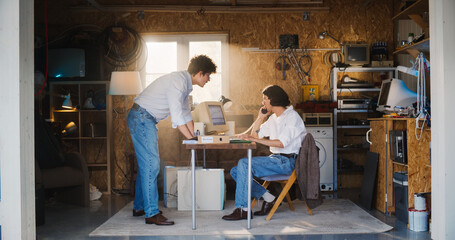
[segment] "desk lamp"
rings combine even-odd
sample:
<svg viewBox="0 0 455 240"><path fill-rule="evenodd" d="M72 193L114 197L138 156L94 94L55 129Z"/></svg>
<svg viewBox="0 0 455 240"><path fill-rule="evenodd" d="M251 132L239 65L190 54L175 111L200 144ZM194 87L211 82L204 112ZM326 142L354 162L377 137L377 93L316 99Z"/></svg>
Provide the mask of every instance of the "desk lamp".
<svg viewBox="0 0 455 240"><path fill-rule="evenodd" d="M320 33L319 32L318 37L319 39L324 40L326 36L330 37L331 38L336 41L336 42L340 44L341 48L341 52L343 53L343 46L344 44L338 40L328 33L328 31L324 31Z"/></svg>
<svg viewBox="0 0 455 240"><path fill-rule="evenodd" d="M63 136L71 135L72 134L76 132L77 132L78 128L76 124L74 124L76 123L72 121L68 123L62 131L63 132L61 132Z"/></svg>
<svg viewBox="0 0 455 240"><path fill-rule="evenodd" d="M126 98L127 95L136 95L143 91L142 84L139 72L135 71L112 71L110 86L109 91L109 95L123 95L124 104L124 108L123 113L125 114L127 113L126 106L127 105ZM125 115L125 160L127 160L127 118ZM128 163L126 163L126 173L128 173ZM128 182L130 180L125 176ZM118 112L114 108L114 111Z"/></svg>
<svg viewBox="0 0 455 240"><path fill-rule="evenodd" d="M71 109L73 108L72 102L70 97L70 93L66 94L68 95L61 95L62 98L65 98L62 104L62 108Z"/></svg>
<svg viewBox="0 0 455 240"><path fill-rule="evenodd" d="M232 101L228 98L227 98L222 95L219 100L219 103L220 101L223 105L224 110L228 110L232 105Z"/></svg>

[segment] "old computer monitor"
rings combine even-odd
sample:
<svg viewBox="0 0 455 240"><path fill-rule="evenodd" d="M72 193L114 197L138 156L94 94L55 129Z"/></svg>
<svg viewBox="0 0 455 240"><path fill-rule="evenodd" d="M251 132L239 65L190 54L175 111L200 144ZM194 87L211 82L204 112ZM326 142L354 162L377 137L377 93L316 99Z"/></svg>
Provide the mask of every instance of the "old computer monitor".
<svg viewBox="0 0 455 240"><path fill-rule="evenodd" d="M58 48L56 49L49 49L49 77L58 78L80 77L84 77L86 76L85 50L77 48Z"/></svg>
<svg viewBox="0 0 455 240"><path fill-rule="evenodd" d="M383 80L378 101L377 111L388 113L398 112L402 109L404 109L409 106L410 106L417 101L417 94L409 89L402 80L392 78L392 79Z"/></svg>
<svg viewBox="0 0 455 240"><path fill-rule="evenodd" d="M224 111L223 106L221 102L211 101L207 101L198 104L195 108L193 112L193 122L202 122L206 124L206 130L205 128L206 135L223 133L229 130L226 119L226 115Z"/></svg>
<svg viewBox="0 0 455 240"><path fill-rule="evenodd" d="M349 65L359 66L366 65L370 63L370 53L369 44L347 44L343 46L344 54L344 58L345 64L351 64Z"/></svg>

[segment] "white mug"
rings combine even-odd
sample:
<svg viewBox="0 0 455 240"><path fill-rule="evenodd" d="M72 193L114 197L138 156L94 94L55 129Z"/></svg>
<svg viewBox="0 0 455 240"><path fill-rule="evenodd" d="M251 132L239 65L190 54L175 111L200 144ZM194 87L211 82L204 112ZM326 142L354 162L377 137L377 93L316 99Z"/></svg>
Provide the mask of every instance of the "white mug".
<svg viewBox="0 0 455 240"><path fill-rule="evenodd" d="M231 136L235 135L235 121L227 121L227 126L228 124L229 130L225 133L227 136Z"/></svg>

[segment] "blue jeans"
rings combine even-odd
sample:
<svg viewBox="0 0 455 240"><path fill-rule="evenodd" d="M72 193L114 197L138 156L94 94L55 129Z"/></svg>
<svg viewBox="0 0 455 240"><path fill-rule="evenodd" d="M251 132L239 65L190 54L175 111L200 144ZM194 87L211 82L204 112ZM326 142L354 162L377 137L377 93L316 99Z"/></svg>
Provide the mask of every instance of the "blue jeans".
<svg viewBox="0 0 455 240"><path fill-rule="evenodd" d="M258 156L252 158L252 175L256 177L261 177L280 174L287 175L291 174L295 167L295 158L288 158L281 155L273 154L269 156ZM239 160L238 165L232 168L230 172L236 182L235 203L236 208L247 208L248 192L248 158L243 158ZM251 197L259 199L267 190L256 181L252 181Z"/></svg>
<svg viewBox="0 0 455 240"><path fill-rule="evenodd" d="M145 217L150 217L159 213L158 204L159 198L157 182L157 177L160 170L160 162L158 146L157 122L154 117L149 114L146 110L140 107L133 107L128 114L127 121L132 140L136 154L138 167L136 182L134 205L135 210L145 210Z"/></svg>

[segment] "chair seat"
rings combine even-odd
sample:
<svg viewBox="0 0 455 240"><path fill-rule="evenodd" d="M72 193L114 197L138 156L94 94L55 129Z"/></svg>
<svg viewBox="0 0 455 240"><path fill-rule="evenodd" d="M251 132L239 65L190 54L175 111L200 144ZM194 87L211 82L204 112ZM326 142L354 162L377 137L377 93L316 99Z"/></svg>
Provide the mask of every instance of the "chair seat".
<svg viewBox="0 0 455 240"><path fill-rule="evenodd" d="M43 169L42 172L43 179L42 179L45 189L58 188L63 187L84 185L84 177L82 172L78 169L71 167L65 166L61 167L49 169Z"/></svg>
<svg viewBox="0 0 455 240"><path fill-rule="evenodd" d="M280 174L278 175L273 175L261 177L260 179L266 181L284 181L289 179L290 175L284 175Z"/></svg>

